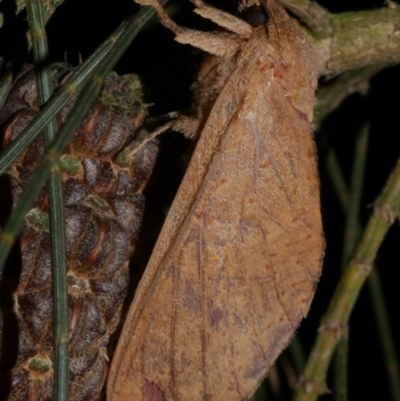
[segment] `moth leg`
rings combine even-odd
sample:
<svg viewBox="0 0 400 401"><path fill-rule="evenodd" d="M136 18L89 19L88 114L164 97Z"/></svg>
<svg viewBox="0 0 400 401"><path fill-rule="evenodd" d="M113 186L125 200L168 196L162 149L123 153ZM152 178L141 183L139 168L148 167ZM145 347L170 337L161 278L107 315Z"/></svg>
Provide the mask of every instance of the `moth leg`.
<svg viewBox="0 0 400 401"><path fill-rule="evenodd" d="M244 21L232 15L221 10L215 8L206 4L201 0L191 0L193 4L198 7L193 11L204 18L208 19L222 27L238 35L243 38L249 38L253 31L251 25Z"/></svg>
<svg viewBox="0 0 400 401"><path fill-rule="evenodd" d="M194 47L196 47L210 54L221 57L225 57L227 58L233 56L240 48L241 43L239 39L227 34L223 32L204 32L188 29L175 37L176 41L183 44L188 44Z"/></svg>
<svg viewBox="0 0 400 401"><path fill-rule="evenodd" d="M127 153L126 157L129 161L130 160L149 142L155 138L162 133L166 131L171 128L174 122L175 121L171 121L156 129L145 138L135 147Z"/></svg>
<svg viewBox="0 0 400 401"><path fill-rule="evenodd" d="M172 129L181 133L187 138L190 139L197 139L199 135L199 133L200 121L197 119L185 116L180 116L178 119L173 122L173 126L171 127Z"/></svg>
<svg viewBox="0 0 400 401"><path fill-rule="evenodd" d="M164 9L161 5L157 0L135 0L136 3L143 6L152 6L156 11L161 22L164 26L170 30L177 36L181 34L183 30L168 16Z"/></svg>
<svg viewBox="0 0 400 401"><path fill-rule="evenodd" d="M128 152L127 159L131 159L149 142L164 132L170 129L182 133L186 138L191 139L197 139L199 131L200 121L194 118L189 117L181 115L176 120L170 121L158 128L141 141L140 144Z"/></svg>
<svg viewBox="0 0 400 401"><path fill-rule="evenodd" d="M240 46L240 41L239 39L225 33L215 32L203 32L179 27L166 13L163 8L157 0L135 0L137 4L154 7L159 17L162 24L169 29L176 35L175 40L183 44L189 44L211 54L222 57L230 57L238 51ZM218 13L219 11L215 9L211 12L211 7L203 5L208 11L205 12L214 15ZM227 13L223 19L228 20Z"/></svg>

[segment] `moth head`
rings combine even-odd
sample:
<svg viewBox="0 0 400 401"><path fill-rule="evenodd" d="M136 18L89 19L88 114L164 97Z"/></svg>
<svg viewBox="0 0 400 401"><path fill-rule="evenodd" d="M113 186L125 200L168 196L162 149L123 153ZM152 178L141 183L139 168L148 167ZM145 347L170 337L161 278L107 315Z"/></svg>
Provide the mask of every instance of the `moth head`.
<svg viewBox="0 0 400 401"><path fill-rule="evenodd" d="M265 25L269 20L270 19L269 15L266 10L266 9L260 6L253 6L248 9L247 9L245 14L246 18L246 20L253 28Z"/></svg>
<svg viewBox="0 0 400 401"><path fill-rule="evenodd" d="M240 0L238 10L244 17L244 18L252 27L256 28L260 26L267 25L279 24L286 21L290 18L284 10L284 8L278 4L275 0Z"/></svg>

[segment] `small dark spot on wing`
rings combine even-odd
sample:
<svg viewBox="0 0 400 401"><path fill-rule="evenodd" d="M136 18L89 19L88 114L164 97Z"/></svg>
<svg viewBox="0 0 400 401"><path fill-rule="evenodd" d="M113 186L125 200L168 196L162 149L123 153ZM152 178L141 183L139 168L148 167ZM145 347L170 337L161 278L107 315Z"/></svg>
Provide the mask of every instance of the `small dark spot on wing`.
<svg viewBox="0 0 400 401"><path fill-rule="evenodd" d="M185 283L182 306L187 309L188 309L194 313L198 313L199 311L199 304L197 295L190 280L186 279Z"/></svg>
<svg viewBox="0 0 400 401"><path fill-rule="evenodd" d="M221 320L225 318L225 313L222 309L217 307L212 310L209 316L210 320L210 323L213 328L219 329L219 325L221 321Z"/></svg>

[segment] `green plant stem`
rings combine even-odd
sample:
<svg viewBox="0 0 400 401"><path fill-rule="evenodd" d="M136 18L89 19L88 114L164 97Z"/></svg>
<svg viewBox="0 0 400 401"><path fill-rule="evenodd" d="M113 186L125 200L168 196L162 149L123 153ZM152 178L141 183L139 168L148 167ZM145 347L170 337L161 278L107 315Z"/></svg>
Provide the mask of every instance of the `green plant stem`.
<svg viewBox="0 0 400 401"><path fill-rule="evenodd" d="M294 395L294 401L314 401L318 396L326 391L325 382L327 372L333 353L347 323L362 286L371 270L379 248L400 207L400 159L396 165L375 205L374 212L370 218L359 244L353 256L336 289L329 307L322 321L317 338L304 372L304 377Z"/></svg>
<svg viewBox="0 0 400 401"><path fill-rule="evenodd" d="M383 7L379 9L331 14L331 20L333 25L332 36L317 40L311 38L315 46L316 56L316 61L320 75L334 75L344 71L374 65L386 65L395 64L400 61L400 37L397 33L400 20L400 6L393 2L389 7Z"/></svg>
<svg viewBox="0 0 400 401"><path fill-rule="evenodd" d="M65 236L65 228L64 207L62 185L60 171L57 164L51 170L49 181L49 192L49 201L50 207L49 211L51 246L52 276L53 289L54 323L54 401L67 401L69 389L69 369L68 346L69 337L68 304L67 271Z"/></svg>
<svg viewBox="0 0 400 401"><path fill-rule="evenodd" d="M48 183L50 233L53 292L54 318L54 401L67 401L69 397L69 371L68 348L68 297L65 229L64 218L64 207L61 174L57 164L52 167ZM51 96L53 91L52 81L49 63L49 54L46 33L42 13L42 6L39 0L27 0L26 4L28 19L31 35L39 102L40 106L45 104ZM47 147L54 138L57 130L57 121L53 117L45 129L44 138Z"/></svg>
<svg viewBox="0 0 400 401"><path fill-rule="evenodd" d="M342 269L344 270L347 263L355 248L360 235L359 224L359 218L361 201L365 170L369 133L369 125L367 122L357 136L356 140L354 156L354 161L352 169L352 173L349 196L347 205L346 222L343 248Z"/></svg>
<svg viewBox="0 0 400 401"><path fill-rule="evenodd" d="M379 273L376 267L374 267L367 281L369 293L373 307L374 316L383 352L388 379L390 387L392 401L400 401L400 384L399 365L396 354L393 337L390 326L387 310L385 306L384 293L381 287ZM328 153L327 161L326 165L344 213L347 214L349 200L348 191L337 159L334 151L331 148ZM357 221L357 238L361 232L360 223Z"/></svg>
<svg viewBox="0 0 400 401"><path fill-rule="evenodd" d="M358 224L364 178L365 167L368 143L369 129L368 122L361 130L356 139L350 189L350 194L348 202L342 257L342 271L344 271L346 265L355 248L360 233ZM349 329L348 325L344 329L344 333L338 344L335 356L334 393L334 399L337 401L347 401L348 397L347 391L348 387L348 348Z"/></svg>
<svg viewBox="0 0 400 401"><path fill-rule="evenodd" d="M309 0L278 0L307 26L311 32L310 39L314 42L316 54L315 60L317 64L320 75L335 75L341 72L367 66L397 64L400 60L400 35L397 34L400 21L400 6L394 1L379 9L334 14L328 12L316 3Z"/></svg>

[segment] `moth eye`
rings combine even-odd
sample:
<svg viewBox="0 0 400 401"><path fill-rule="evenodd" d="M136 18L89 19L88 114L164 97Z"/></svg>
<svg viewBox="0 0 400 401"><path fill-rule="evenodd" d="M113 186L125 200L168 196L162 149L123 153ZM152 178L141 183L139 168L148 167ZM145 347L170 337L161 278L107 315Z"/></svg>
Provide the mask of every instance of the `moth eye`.
<svg viewBox="0 0 400 401"><path fill-rule="evenodd" d="M268 14L260 7L253 7L248 11L247 16L247 20L250 24L251 26L256 27L263 25L267 22L268 22L269 18Z"/></svg>

